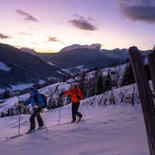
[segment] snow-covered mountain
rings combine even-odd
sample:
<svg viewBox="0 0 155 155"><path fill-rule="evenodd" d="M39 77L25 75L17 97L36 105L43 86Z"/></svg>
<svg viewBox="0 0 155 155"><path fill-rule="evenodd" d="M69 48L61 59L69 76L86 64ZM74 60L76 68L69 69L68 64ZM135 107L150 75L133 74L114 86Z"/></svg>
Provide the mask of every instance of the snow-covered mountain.
<svg viewBox="0 0 155 155"><path fill-rule="evenodd" d="M99 45L98 44L95 44L91 45L74 45L67 47L63 48L60 52L54 54L50 57L47 58L46 61L50 61L57 66L64 69L69 68L71 68L83 65L85 67L90 69L91 68L99 67L100 68L105 67L109 65L122 63L123 60L119 58L111 58L106 56L101 50Z"/></svg>
<svg viewBox="0 0 155 155"><path fill-rule="evenodd" d="M102 51L107 57L112 58L117 58L125 60L128 58L129 58L128 49L118 49L110 50L102 49Z"/></svg>
<svg viewBox="0 0 155 155"><path fill-rule="evenodd" d="M98 44L85 45L75 44L72 45L64 48L59 52L65 52L78 49L85 49L85 48L89 49L100 50L101 48L101 44L98 43Z"/></svg>
<svg viewBox="0 0 155 155"><path fill-rule="evenodd" d="M10 136L18 134L18 126L19 116L0 118L0 124L1 128L0 137L0 145L1 155L11 154L13 155L20 154L25 155L29 154L64 155L122 155L149 155L146 132L145 131L143 116L141 108L139 102L135 85L131 85L110 91L100 95L90 97L83 100L82 99L79 111L83 114L84 121L78 124L68 124L64 125L62 124L71 120L71 104L53 110L42 113L42 116L47 127L49 131L43 130L39 131L33 134L28 135L24 135L15 139L10 140L5 142L6 136ZM25 133L29 128L29 115L21 115L20 118L21 122L20 133ZM39 91L46 93L51 89L55 90L56 84L47 87ZM6 104L10 105L19 100L15 97L9 99ZM59 83L61 89L66 89L69 87L64 83ZM111 94L113 94L116 104L112 103ZM136 98L133 100L130 98L134 96ZM61 118L59 122L59 120L59 113ZM134 107L132 104L134 101ZM122 92L124 95L123 97Z"/></svg>

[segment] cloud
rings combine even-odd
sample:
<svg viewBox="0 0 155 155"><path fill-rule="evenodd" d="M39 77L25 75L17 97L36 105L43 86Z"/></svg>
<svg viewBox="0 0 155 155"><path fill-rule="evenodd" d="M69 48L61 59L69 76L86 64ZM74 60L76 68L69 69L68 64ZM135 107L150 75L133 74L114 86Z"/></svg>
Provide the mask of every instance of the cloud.
<svg viewBox="0 0 155 155"><path fill-rule="evenodd" d="M64 43L57 38L58 37L53 37L49 36L47 42L53 42Z"/></svg>
<svg viewBox="0 0 155 155"><path fill-rule="evenodd" d="M59 42L59 40L55 37L53 37L49 36L48 41L49 42Z"/></svg>
<svg viewBox="0 0 155 155"><path fill-rule="evenodd" d="M153 1L149 0L129 0L131 1L125 0L118 0L118 3L121 10L124 15L128 18L135 21L142 21L148 23L155 23L155 3L154 5Z"/></svg>
<svg viewBox="0 0 155 155"><path fill-rule="evenodd" d="M81 17L77 16L76 19L73 19L69 21L72 25L78 28L83 30L92 31L97 30L97 27L91 22L93 21L92 18L89 17L88 19L84 19L81 15Z"/></svg>
<svg viewBox="0 0 155 155"><path fill-rule="evenodd" d="M36 22L40 21L28 13L24 12L25 11L19 10L17 8L16 12L20 15L24 17L24 20Z"/></svg>
<svg viewBox="0 0 155 155"><path fill-rule="evenodd" d="M89 45L87 46L91 49L94 49L101 50L101 46L103 46L99 43L94 44Z"/></svg>
<svg viewBox="0 0 155 155"><path fill-rule="evenodd" d="M1 33L0 34L0 39L7 39L12 37L5 35Z"/></svg>

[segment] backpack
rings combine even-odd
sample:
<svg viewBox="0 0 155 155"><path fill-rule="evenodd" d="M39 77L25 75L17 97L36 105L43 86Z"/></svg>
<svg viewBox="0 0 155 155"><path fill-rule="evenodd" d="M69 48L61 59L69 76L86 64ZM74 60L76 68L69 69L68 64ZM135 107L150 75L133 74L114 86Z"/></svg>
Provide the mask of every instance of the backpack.
<svg viewBox="0 0 155 155"><path fill-rule="evenodd" d="M83 99L83 97L78 95L78 88L76 88L76 95L77 99L81 99L79 100ZM81 93L83 94L81 90L80 88Z"/></svg>
<svg viewBox="0 0 155 155"><path fill-rule="evenodd" d="M44 102L44 104L43 108L44 108L48 107L46 96L44 94L40 94Z"/></svg>

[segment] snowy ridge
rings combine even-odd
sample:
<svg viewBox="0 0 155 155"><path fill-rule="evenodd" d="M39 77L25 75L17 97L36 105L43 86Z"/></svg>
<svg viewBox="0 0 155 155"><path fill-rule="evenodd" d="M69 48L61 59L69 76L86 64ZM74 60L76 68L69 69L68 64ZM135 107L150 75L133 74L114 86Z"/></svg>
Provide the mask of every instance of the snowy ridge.
<svg viewBox="0 0 155 155"><path fill-rule="evenodd" d="M74 44L70 46L64 48L59 52L69 51L77 49L82 49L86 48L91 49L96 49L100 50L101 46L101 44L97 43L98 44L84 45Z"/></svg>
<svg viewBox="0 0 155 155"><path fill-rule="evenodd" d="M108 51L110 50L103 49L102 51L107 57L112 58L124 59L124 60L128 58L129 58L128 50L126 49L115 49Z"/></svg>
<svg viewBox="0 0 155 155"><path fill-rule="evenodd" d="M109 72L112 80L113 81L115 81L116 82L118 87L121 85L121 81L124 75L127 65L128 67L128 62L127 64L120 65L112 67L108 67L100 70L101 73L103 77L108 75ZM85 77L87 80L90 79L96 78L95 76L95 72L97 71L91 71L87 73L85 73ZM75 81L75 80L79 81L81 77L81 75L77 76L72 79L66 80L69 82Z"/></svg>

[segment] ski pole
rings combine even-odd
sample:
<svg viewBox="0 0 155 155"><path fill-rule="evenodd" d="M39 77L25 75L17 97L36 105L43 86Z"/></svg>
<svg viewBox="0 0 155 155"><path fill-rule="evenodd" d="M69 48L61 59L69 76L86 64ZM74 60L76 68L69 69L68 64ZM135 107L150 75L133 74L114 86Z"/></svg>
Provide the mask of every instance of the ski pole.
<svg viewBox="0 0 155 155"><path fill-rule="evenodd" d="M20 109L21 109L19 105L18 109L19 117L18 130L18 134L20 134Z"/></svg>
<svg viewBox="0 0 155 155"><path fill-rule="evenodd" d="M59 97L58 99L59 111L59 121L58 125L60 125L61 117L61 112L62 100L61 99L63 98Z"/></svg>
<svg viewBox="0 0 155 155"><path fill-rule="evenodd" d="M59 108L59 123L60 125L60 121L61 117L60 118L61 114L61 105Z"/></svg>
<svg viewBox="0 0 155 155"><path fill-rule="evenodd" d="M43 120L43 124L46 130L47 132L48 130L46 125Z"/></svg>

